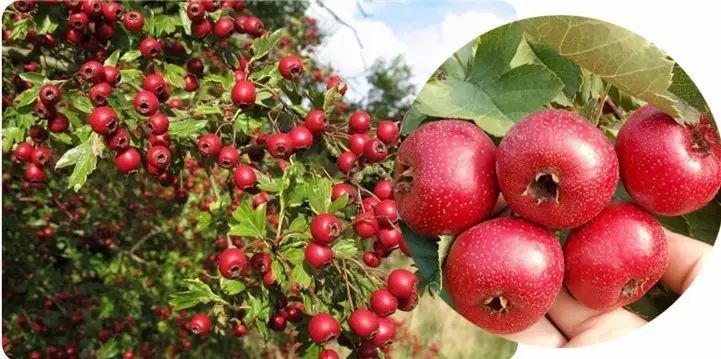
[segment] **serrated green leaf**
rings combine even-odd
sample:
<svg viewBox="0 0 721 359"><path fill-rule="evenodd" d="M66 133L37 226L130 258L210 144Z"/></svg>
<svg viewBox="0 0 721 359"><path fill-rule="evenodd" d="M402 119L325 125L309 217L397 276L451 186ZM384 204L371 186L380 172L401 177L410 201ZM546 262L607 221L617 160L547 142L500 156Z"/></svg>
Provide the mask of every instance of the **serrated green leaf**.
<svg viewBox="0 0 721 359"><path fill-rule="evenodd" d="M470 119L487 132L495 136L501 137L519 120L525 116L539 109L556 97L563 87L561 81L549 70L543 66L537 65L523 65L512 69L505 73L498 79L482 88L469 82L454 80L428 82L417 97L415 107L417 111L424 115L436 117Z"/></svg>
<svg viewBox="0 0 721 359"><path fill-rule="evenodd" d="M307 218L303 215L299 214L292 220L288 227L288 230L291 231L297 232L298 231L304 231L308 229L308 222Z"/></svg>
<svg viewBox="0 0 721 359"><path fill-rule="evenodd" d="M347 238L346 239L342 239L335 242L332 247L334 255L339 258L350 258L355 257L358 253L358 247L353 239Z"/></svg>
<svg viewBox="0 0 721 359"><path fill-rule="evenodd" d="M245 290L245 286L242 282L237 280L227 279L221 277L220 282L220 286L222 291L227 295L231 296L239 294Z"/></svg>
<svg viewBox="0 0 721 359"><path fill-rule="evenodd" d="M699 109L707 111L708 106L703 96L688 75L678 64L674 64L672 83L668 90L693 106Z"/></svg>
<svg viewBox="0 0 721 359"><path fill-rule="evenodd" d="M40 85L35 85L19 94L14 100L14 102L17 107L21 107L29 105L35 102L38 98L40 90Z"/></svg>
<svg viewBox="0 0 721 359"><path fill-rule="evenodd" d="M85 113L89 113L92 111L93 107L89 99L85 96L77 96L73 101L73 106L80 111Z"/></svg>
<svg viewBox="0 0 721 359"><path fill-rule="evenodd" d="M41 24L40 27L35 31L39 34L46 34L54 32L57 28L58 24L54 22L50 19L50 16L46 15L43 19Z"/></svg>
<svg viewBox="0 0 721 359"><path fill-rule="evenodd" d="M12 32L10 38L12 40L24 39L27 34L29 25L28 24L32 17L28 16L23 18L18 21L14 21L12 24Z"/></svg>
<svg viewBox="0 0 721 359"><path fill-rule="evenodd" d="M213 218L210 213L204 212L199 212L197 215L197 228L200 232L201 231L208 227L212 222Z"/></svg>
<svg viewBox="0 0 721 359"><path fill-rule="evenodd" d="M13 146L16 143L22 142L24 138L25 132L23 129L16 127L9 127L2 130L2 138L3 152L9 151Z"/></svg>
<svg viewBox="0 0 721 359"><path fill-rule="evenodd" d="M164 73L165 78L173 87L180 88L184 88L185 84L184 81L184 77L186 73L183 67L173 64L167 64L165 67L165 75ZM216 106L212 106L219 111L221 110Z"/></svg>
<svg viewBox="0 0 721 359"><path fill-rule="evenodd" d="M312 284L312 280L311 271L304 262L300 265L296 265L293 269L291 275L293 282L300 286L304 288L308 288Z"/></svg>
<svg viewBox="0 0 721 359"><path fill-rule="evenodd" d="M251 49L253 53L253 56L249 62L253 62L266 56L279 40L285 34L286 30L281 28L275 31L267 37L256 38L251 45Z"/></svg>
<svg viewBox="0 0 721 359"><path fill-rule="evenodd" d="M115 50L104 62L104 66L110 66L115 67L117 64L119 60L120 56L120 50Z"/></svg>
<svg viewBox="0 0 721 359"><path fill-rule="evenodd" d="M61 158L57 162L55 168L57 169L69 166L74 165L73 171L68 178L68 188L71 188L77 192L85 183L89 174L95 170L97 162L97 156L101 153L105 145L100 135L93 133L88 139L79 145L65 152Z"/></svg>
<svg viewBox="0 0 721 359"><path fill-rule="evenodd" d="M520 22L532 40L550 46L563 56L601 77L607 82L617 87L622 91L644 100L667 113L682 123L697 123L700 113L685 101L667 90L672 82L674 63L665 53L647 40L619 26L599 20L573 16L545 16L524 20Z"/></svg>
<svg viewBox="0 0 721 359"><path fill-rule="evenodd" d="M261 190L274 193L278 193L284 190L282 178L273 178L265 176L258 177L258 182L257 187Z"/></svg>
<svg viewBox="0 0 721 359"><path fill-rule="evenodd" d="M278 284L282 287L283 287L286 282L286 275L283 266L280 261L276 260L274 261L273 261L271 265L271 269L273 277Z"/></svg>
<svg viewBox="0 0 721 359"><path fill-rule="evenodd" d="M326 178L315 178L312 184L309 184L306 188L309 203L312 210L316 213L326 213L331 203L332 181Z"/></svg>
<svg viewBox="0 0 721 359"><path fill-rule="evenodd" d="M450 300L442 286L442 264L446 250L452 243L452 239L446 235L442 238L426 238L421 236L414 232L403 223L400 223L400 227L403 233L404 239L411 253L421 278L430 289L435 293L440 292L441 296L449 305L453 306Z"/></svg>
<svg viewBox="0 0 721 359"><path fill-rule="evenodd" d="M112 359L118 357L120 354L120 348L119 344L115 338L111 338L103 344L101 348L97 351L96 356L100 359Z"/></svg>
<svg viewBox="0 0 721 359"><path fill-rule="evenodd" d="M197 106L193 109L193 113L197 114L210 115L216 115L223 114L222 110L216 105L199 105L201 106Z"/></svg>
<svg viewBox="0 0 721 359"><path fill-rule="evenodd" d="M169 127L168 132L171 137L176 138L186 138L193 137L197 135L203 131L207 125L208 121L206 120L187 119L185 120L175 121L171 121Z"/></svg>
<svg viewBox="0 0 721 359"><path fill-rule="evenodd" d="M176 310L181 310L190 308L202 303L204 304L212 302L217 302L226 303L222 298L215 294L209 286L198 279L186 279L182 281L188 290L170 294L169 304Z"/></svg>
<svg viewBox="0 0 721 359"><path fill-rule="evenodd" d="M122 69L121 71L120 69L121 78L121 82L126 83L128 82L132 82L140 78L143 74L140 70L134 69Z"/></svg>
<svg viewBox="0 0 721 359"><path fill-rule="evenodd" d="M37 85L42 85L47 79L43 74L35 72L25 72L18 75L22 78L22 79L31 83L34 85L39 86Z"/></svg>
<svg viewBox="0 0 721 359"><path fill-rule="evenodd" d="M233 78L230 78L223 76L215 74L209 74L205 76L203 80L206 82L213 82L218 83L222 85L224 89L228 90L228 89L232 88L234 80Z"/></svg>
<svg viewBox="0 0 721 359"><path fill-rule="evenodd" d="M563 82L564 86L562 93L552 100L562 106L573 107L575 98L583 79L583 75L580 67L568 59L561 56L551 47L541 44L528 43L526 40L521 41L517 52L511 64L514 67L523 64L532 64L543 65L551 71Z"/></svg>
<svg viewBox="0 0 721 359"><path fill-rule="evenodd" d="M719 232L719 228L721 224L721 205L714 200L704 207L696 211L683 216L688 226L690 236L695 239L700 240L706 243L713 245Z"/></svg>
<svg viewBox="0 0 721 359"><path fill-rule="evenodd" d="M245 237L264 238L266 235L266 208L265 204L259 206L255 209L252 209L251 200L249 199L241 202L232 214L232 220L230 223L229 235Z"/></svg>
<svg viewBox="0 0 721 359"><path fill-rule="evenodd" d="M508 71L510 63L516 52L517 47L523 36L521 28L515 22L498 28L478 38L478 42L473 60L468 71L467 81L472 83L480 87L483 87L495 81Z"/></svg>
<svg viewBox="0 0 721 359"><path fill-rule="evenodd" d="M120 60L126 62L131 62L137 59L142 55L140 51L138 50L130 50L124 54L120 57Z"/></svg>
<svg viewBox="0 0 721 359"><path fill-rule="evenodd" d="M330 213L334 213L343 209L347 206L349 199L349 195L344 193L341 197L332 202L328 208L328 212Z"/></svg>

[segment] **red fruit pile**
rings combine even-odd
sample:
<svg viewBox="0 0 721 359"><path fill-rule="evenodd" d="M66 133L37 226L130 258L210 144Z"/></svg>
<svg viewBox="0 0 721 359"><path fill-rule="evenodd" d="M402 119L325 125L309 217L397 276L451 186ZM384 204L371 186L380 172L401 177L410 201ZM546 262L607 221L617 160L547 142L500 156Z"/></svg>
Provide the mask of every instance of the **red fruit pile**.
<svg viewBox="0 0 721 359"><path fill-rule="evenodd" d="M658 281L668 265L668 252L662 227L650 213L664 215L683 215L703 207L715 196L721 186L721 146L716 132L704 116L696 125L681 125L659 110L647 105L635 111L620 130L615 148L601 131L584 118L565 110L543 110L530 115L510 129L497 148L483 132L471 123L454 120L441 120L424 125L402 142L397 155L393 190L401 219L414 231L424 236L457 235L448 253L443 270L444 286L458 312L480 327L498 334L514 333L528 328L546 314L563 283L577 300L593 309L610 310L637 301ZM486 220L497 201L499 189L503 199L517 217ZM636 203L610 202L618 184L619 172L623 184ZM571 229L563 249L551 229Z"/></svg>

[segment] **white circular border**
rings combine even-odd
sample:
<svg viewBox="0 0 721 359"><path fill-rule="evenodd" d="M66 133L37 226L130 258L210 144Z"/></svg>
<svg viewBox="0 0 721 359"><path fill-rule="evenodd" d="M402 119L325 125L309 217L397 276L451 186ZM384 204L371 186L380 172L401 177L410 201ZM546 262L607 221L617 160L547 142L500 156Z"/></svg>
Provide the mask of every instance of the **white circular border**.
<svg viewBox="0 0 721 359"><path fill-rule="evenodd" d="M508 0L515 8L519 19L547 15L574 15L598 18L624 27L651 41L681 64L700 90L717 119L721 116L721 77L719 73L719 47L713 35L721 33L721 29L718 8L715 3L691 0L662 2L656 1L609 0L599 1L542 1ZM605 358L624 358L634 356L649 358L665 358L674 357L699 358L708 357L721 348L721 332L716 321L721 320L721 250L714 248L711 257L691 286L676 303L656 319L641 328L619 338L607 342L579 348L559 349L542 348L520 344L514 358Z"/></svg>

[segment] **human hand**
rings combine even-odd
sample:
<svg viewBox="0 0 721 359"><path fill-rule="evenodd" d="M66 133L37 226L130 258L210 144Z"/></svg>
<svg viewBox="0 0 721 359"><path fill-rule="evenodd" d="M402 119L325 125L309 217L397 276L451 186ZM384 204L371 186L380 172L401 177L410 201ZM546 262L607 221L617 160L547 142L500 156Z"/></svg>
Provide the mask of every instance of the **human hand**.
<svg viewBox="0 0 721 359"><path fill-rule="evenodd" d="M502 337L525 344L550 347L576 347L606 341L624 334L643 325L647 322L635 314L623 308L619 308L604 312L589 308L574 299L565 288L562 288L549 311L542 319L531 327L521 332ZM669 265L661 280L668 288L679 294L683 293L692 282L710 253L711 246L707 244L679 234L665 230L669 253Z"/></svg>

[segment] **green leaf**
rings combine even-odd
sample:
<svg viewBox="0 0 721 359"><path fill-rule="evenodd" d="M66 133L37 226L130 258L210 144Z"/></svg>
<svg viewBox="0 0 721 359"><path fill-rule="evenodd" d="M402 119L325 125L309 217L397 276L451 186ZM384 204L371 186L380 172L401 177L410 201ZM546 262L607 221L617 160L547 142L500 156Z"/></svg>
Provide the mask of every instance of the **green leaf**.
<svg viewBox="0 0 721 359"><path fill-rule="evenodd" d="M33 16L28 16L18 21L14 21L12 24L12 32L10 38L12 40L24 39L27 34L29 25L28 24L32 17Z"/></svg>
<svg viewBox="0 0 721 359"><path fill-rule="evenodd" d="M522 64L532 64L543 65L555 74L564 84L563 91L552 101L561 105L570 107L574 106L575 97L583 81L583 75L580 67L568 59L561 56L551 47L541 44L528 43L526 40L520 42L519 48L512 62L513 67Z"/></svg>
<svg viewBox="0 0 721 359"><path fill-rule="evenodd" d="M197 215L197 228L199 231L203 230L208 227L213 220L213 218L211 214L207 212L199 212Z"/></svg>
<svg viewBox="0 0 721 359"><path fill-rule="evenodd" d="M406 113L405 117L401 123L401 127L400 131L402 135L408 135L420 126L427 118L426 116L419 112L417 106L412 106Z"/></svg>
<svg viewBox="0 0 721 359"><path fill-rule="evenodd" d="M177 311L190 308L202 303L204 304L212 302L217 302L226 303L222 298L215 294L209 286L198 279L186 279L182 281L188 290L170 294L169 304Z"/></svg>
<svg viewBox="0 0 721 359"><path fill-rule="evenodd" d="M252 207L250 197L248 199L239 204L233 213L229 233L227 234L244 237L264 238L266 235L266 205L260 205L254 210Z"/></svg>
<svg viewBox="0 0 721 359"><path fill-rule="evenodd" d="M550 70L540 65L522 65L507 72L495 81L488 84L483 88L469 82L454 80L428 82L417 97L415 107L417 111L425 115L436 117L457 118L473 120L477 125L494 136L502 137L519 119L541 108L555 97L563 89L563 84Z"/></svg>
<svg viewBox="0 0 721 359"><path fill-rule="evenodd" d="M266 37L261 37L254 40L251 46L253 56L249 62L253 62L266 56L270 51L276 44L285 33L285 29L281 28Z"/></svg>
<svg viewBox="0 0 721 359"><path fill-rule="evenodd" d="M228 89L232 88L234 81L233 77L228 77L215 74L209 74L204 76L204 81L207 82L213 82L218 83L222 85L224 89L228 90Z"/></svg>
<svg viewBox="0 0 721 359"><path fill-rule="evenodd" d="M312 210L316 213L326 213L331 203L332 181L326 178L315 178L313 183L306 187L309 203Z"/></svg>
<svg viewBox="0 0 721 359"><path fill-rule="evenodd" d="M120 50L116 50L105 60L104 65L105 66L110 66L115 67L117 64L119 60L120 56Z"/></svg>
<svg viewBox="0 0 721 359"><path fill-rule="evenodd" d="M283 191L284 187L282 178L273 178L265 176L258 176L258 182L257 187L262 190L268 192L277 193Z"/></svg>
<svg viewBox="0 0 721 359"><path fill-rule="evenodd" d="M180 3L180 5L178 8L179 13L180 14L176 15L181 21L182 25L185 35L191 36L192 34L192 28L191 30L192 23L188 16L187 15L186 11L187 7L187 3Z"/></svg>
<svg viewBox="0 0 721 359"><path fill-rule="evenodd" d="M721 205L714 200L704 207L696 211L683 216L689 228L689 235L693 238L697 239L709 244L713 245L719 232L719 228L721 224Z"/></svg>
<svg viewBox="0 0 721 359"><path fill-rule="evenodd" d="M442 288L442 264L446 250L451 245L452 241L451 237L445 236L442 238L426 238L421 236L414 232L403 223L401 223L400 227L403 233L405 242L408 246L413 258L421 278L430 289L432 293L440 292L443 299L452 306L450 299Z"/></svg>
<svg viewBox="0 0 721 359"><path fill-rule="evenodd" d="M40 26L37 30L38 35L39 34L46 34L54 32L57 28L58 24L54 22L50 19L50 16L46 15L43 19L43 20Z"/></svg>
<svg viewBox="0 0 721 359"><path fill-rule="evenodd" d="M474 58L470 68L468 72L467 81L481 87L487 85L501 77L510 67L510 63L516 52L517 47L523 36L522 30L516 24L512 23L495 29L490 32L479 37Z"/></svg>
<svg viewBox="0 0 721 359"><path fill-rule="evenodd" d="M204 130L208 122L207 120L186 119L186 120L174 121L170 122L168 132L171 137L176 138L185 138L192 137L199 134L200 132Z"/></svg>
<svg viewBox="0 0 721 359"><path fill-rule="evenodd" d="M103 344L101 348L97 351L96 356L100 359L110 359L117 358L120 354L120 348L119 344L115 338L111 338Z"/></svg>
<svg viewBox="0 0 721 359"><path fill-rule="evenodd" d="M328 213L334 213L343 209L347 206L349 199L349 195L344 193L341 197L332 202L328 208Z"/></svg>
<svg viewBox="0 0 721 359"><path fill-rule="evenodd" d="M323 347L317 344L310 340L305 340L301 346L298 350L302 359L315 359L320 357L320 354L323 349Z"/></svg>
<svg viewBox="0 0 721 359"><path fill-rule="evenodd" d="M34 85L34 86L24 91L17 96L14 100L17 107L21 107L29 105L35 102L38 98L40 90L41 85Z"/></svg>
<svg viewBox="0 0 721 359"><path fill-rule="evenodd" d="M245 286L242 282L237 280L227 279L221 277L220 282L220 286L222 291L227 295L231 296L236 295L240 293L245 290Z"/></svg>
<svg viewBox="0 0 721 359"><path fill-rule="evenodd" d="M107 318L111 317L114 313L115 306L112 299L107 296L102 296L101 298L100 309L99 317L102 318Z"/></svg>
<svg viewBox="0 0 721 359"><path fill-rule="evenodd" d="M31 83L36 86L41 85L48 79L43 75L43 74L35 72L25 72L18 75L22 78L22 79Z"/></svg>
<svg viewBox="0 0 721 359"><path fill-rule="evenodd" d="M350 258L355 257L358 253L358 247L353 239L349 238L339 240L335 242L332 248L335 256L341 258Z"/></svg>
<svg viewBox="0 0 721 359"><path fill-rule="evenodd" d="M88 175L95 170L97 162L97 156L101 154L105 146L102 138L97 133L93 133L88 139L79 145L65 152L61 158L57 162L55 168L57 169L69 166L74 165L73 171L68 178L68 188L72 188L76 192L80 190L87 180Z"/></svg>
<svg viewBox="0 0 721 359"><path fill-rule="evenodd" d="M533 40L550 46L560 54L604 79L624 92L644 100L667 113L682 123L694 123L698 121L699 115L698 111L676 95L668 91L672 81L674 61L649 41L619 26L595 19L571 16L544 16L521 21L527 34Z"/></svg>
<svg viewBox="0 0 721 359"><path fill-rule="evenodd" d="M173 87L180 88L184 88L185 84L184 83L184 77L186 73L183 67L173 64L167 64L165 67L165 72L164 76ZM216 106L211 106L214 108L220 113L220 109Z"/></svg>
<svg viewBox="0 0 721 359"><path fill-rule="evenodd" d="M143 74L140 70L134 69L122 69L121 71L120 69L121 78L121 82L125 83L130 82L132 82L140 78Z"/></svg>
<svg viewBox="0 0 721 359"><path fill-rule="evenodd" d="M305 263L303 263L294 267L292 271L291 275L293 282L302 287L306 288L310 287L312 283L312 279L311 272Z"/></svg>
<svg viewBox="0 0 721 359"><path fill-rule="evenodd" d="M193 113L197 114L210 115L218 115L223 114L223 113L219 106L215 105L201 105L199 106L198 106L193 109Z"/></svg>
<svg viewBox="0 0 721 359"><path fill-rule="evenodd" d="M282 264L280 260L274 260L271 264L271 269L273 277L282 288L286 282L286 276L285 271Z"/></svg>
<svg viewBox="0 0 721 359"><path fill-rule="evenodd" d="M2 138L3 152L9 151L13 146L16 143L22 142L24 138L25 132L23 129L16 127L9 127L2 130Z"/></svg>
<svg viewBox="0 0 721 359"><path fill-rule="evenodd" d="M92 111L93 107L89 99L85 96L77 96L73 101L73 103L74 107L80 111L85 113L89 113Z"/></svg>
<svg viewBox="0 0 721 359"><path fill-rule="evenodd" d="M677 64L674 65L672 83L668 90L698 109L707 110L707 105L704 98L694 83L683 69Z"/></svg>
<svg viewBox="0 0 721 359"><path fill-rule="evenodd" d="M131 62L137 59L141 56L141 52L138 50L130 50L124 54L120 57L120 60L126 62Z"/></svg>
<svg viewBox="0 0 721 359"><path fill-rule="evenodd" d="M478 39L470 41L445 61L441 68L441 72L444 78L460 80L464 80L466 77L466 73L473 59Z"/></svg>

